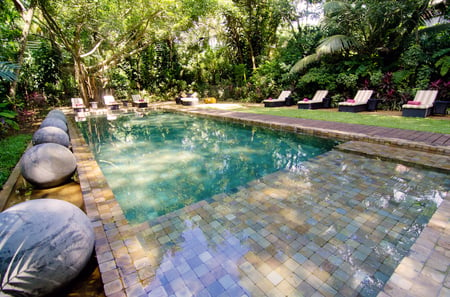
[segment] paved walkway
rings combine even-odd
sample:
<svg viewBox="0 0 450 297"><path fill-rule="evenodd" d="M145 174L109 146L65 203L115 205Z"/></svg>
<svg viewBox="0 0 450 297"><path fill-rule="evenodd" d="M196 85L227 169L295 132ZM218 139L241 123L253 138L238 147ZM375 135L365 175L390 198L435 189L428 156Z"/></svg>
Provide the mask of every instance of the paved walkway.
<svg viewBox="0 0 450 297"><path fill-rule="evenodd" d="M192 109L180 108L183 110L204 115L234 119L238 121L250 123L256 123L269 126L273 128L286 129L304 133L320 135L328 137L335 137L345 140L362 140L372 142L386 143L400 145L410 148L448 154L450 154L450 134L445 134L399 129L370 126L314 120L286 117L274 116L249 113L220 110L207 109L203 108ZM181 109L177 107L170 106L169 109Z"/></svg>
<svg viewBox="0 0 450 297"><path fill-rule="evenodd" d="M87 146L78 131L71 126L71 136L74 153L77 158L80 183L84 198L87 212L95 228L96 240L96 253L102 275L106 295L111 297L134 296L152 296L158 292L151 287L155 274L152 256L159 255L152 252L150 256L146 250L165 252L155 247L166 244L173 234L171 228L180 224L169 225L169 220L177 220L177 213L172 217L168 216L158 225L142 225L138 228L128 225L120 208ZM450 151L450 135L346 124L261 115L229 111L163 105L167 109L178 110L252 124L257 124L277 129L355 141L353 145L370 154L378 150L397 160L395 154L403 156L403 151L393 147L399 145L402 149L417 150L426 154L431 153L446 162ZM410 255L402 260L379 296L450 296L450 223L448 219L450 212L450 202L445 198L411 249ZM285 292L288 297L289 278L268 270L267 278L275 288L273 292ZM193 223L204 223L204 209L213 209L205 202L201 202L191 207L187 207L179 213L183 215L197 214L192 217ZM330 296L336 294L328 286L322 286L315 291L307 296ZM307 274L303 283L310 289L323 275ZM252 276L254 271L250 270L253 259L247 258L240 269ZM211 215L212 221L207 224L215 229L222 227L216 220L219 214L213 211ZM167 230L166 236L156 237L157 241L143 241L136 234L148 238ZM183 278L174 278L169 285L183 287ZM433 157L421 155L417 164L426 159L426 164L431 164ZM230 284L229 279L220 278L216 283L226 287ZM199 259L209 263L210 257L203 253ZM224 210L219 202L216 206L219 212ZM409 162L416 157L412 154L405 162ZM374 146L368 146L360 141L374 143ZM343 150L350 149L344 145ZM178 271L184 267L176 267ZM264 239L258 237L258 242ZM257 270L262 274L266 272Z"/></svg>

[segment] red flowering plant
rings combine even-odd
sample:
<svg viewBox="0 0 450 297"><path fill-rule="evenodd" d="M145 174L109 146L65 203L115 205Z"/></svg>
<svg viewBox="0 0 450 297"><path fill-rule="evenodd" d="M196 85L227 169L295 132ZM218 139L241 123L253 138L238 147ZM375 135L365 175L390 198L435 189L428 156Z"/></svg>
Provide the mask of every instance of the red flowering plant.
<svg viewBox="0 0 450 297"><path fill-rule="evenodd" d="M383 105L385 105L388 110L395 110L399 108L403 102L400 94L396 91L393 80L393 72L388 72L383 75L380 84L378 88L378 94L380 99L382 99Z"/></svg>
<svg viewBox="0 0 450 297"><path fill-rule="evenodd" d="M438 95L437 100L442 101L450 101L449 93L450 89L450 81L445 81L441 79L439 79L430 83L429 88L430 89L434 90L438 90Z"/></svg>
<svg viewBox="0 0 450 297"><path fill-rule="evenodd" d="M46 98L45 95L37 92L33 92L31 93L26 95L26 101L28 108L39 108L45 106L46 102Z"/></svg>

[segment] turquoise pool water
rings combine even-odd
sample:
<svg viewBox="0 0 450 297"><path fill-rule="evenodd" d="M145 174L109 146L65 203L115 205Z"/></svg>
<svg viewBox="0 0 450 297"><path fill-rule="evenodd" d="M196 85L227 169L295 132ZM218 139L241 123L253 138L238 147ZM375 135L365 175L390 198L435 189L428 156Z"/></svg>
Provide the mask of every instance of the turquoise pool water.
<svg viewBox="0 0 450 297"><path fill-rule="evenodd" d="M302 172L303 162L330 150L338 143L332 140L277 131L234 123L209 119L181 114L156 112L140 117L125 115L109 122L106 117L92 117L80 124L81 129L128 220L132 223L140 223L160 216L201 200L209 199L220 193L233 193L250 181L280 170L286 170L292 172Z"/></svg>
<svg viewBox="0 0 450 297"><path fill-rule="evenodd" d="M123 116L111 122L104 117L93 117L80 124L84 135L128 219L133 223L149 222L138 226L134 232L145 252L153 273L145 290L151 296L360 296L375 297L382 289L442 201L448 197L450 181L445 174L366 157L333 149L335 141L295 135L179 114L155 113L143 117ZM181 207L202 199L190 207Z"/></svg>

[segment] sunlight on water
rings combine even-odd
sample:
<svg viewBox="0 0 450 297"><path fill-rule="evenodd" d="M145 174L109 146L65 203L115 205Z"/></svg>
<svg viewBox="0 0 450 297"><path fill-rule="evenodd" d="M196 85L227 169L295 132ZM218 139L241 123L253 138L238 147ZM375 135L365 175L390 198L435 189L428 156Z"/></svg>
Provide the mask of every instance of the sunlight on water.
<svg viewBox="0 0 450 297"><path fill-rule="evenodd" d="M150 220L149 227L136 235L154 263L155 277L150 285L152 296L169 296L175 293L194 297L212 277L232 296L250 295L263 296L253 279L256 270L267 273L267 262L278 267L261 279L276 287L284 275L294 274L318 291L327 287L326 295L349 296L377 296L424 228L435 211L447 196L450 187L448 175L331 149L335 141L295 135L177 114L157 113L138 118L118 117L116 121L108 121L104 118L91 118L81 125L84 135L127 217L132 224ZM207 200L163 217L158 217L203 199ZM297 293L303 294L303 283L296 286Z"/></svg>
<svg viewBox="0 0 450 297"><path fill-rule="evenodd" d="M337 143L336 141L273 131L265 129L171 113L154 113L138 118L127 116L118 117L116 121L109 121L104 117L94 117L80 123L84 135L92 150L127 218L130 222L137 223L154 218L198 201L210 198L219 193L234 191L250 181L279 170L302 171L302 162L328 151Z"/></svg>

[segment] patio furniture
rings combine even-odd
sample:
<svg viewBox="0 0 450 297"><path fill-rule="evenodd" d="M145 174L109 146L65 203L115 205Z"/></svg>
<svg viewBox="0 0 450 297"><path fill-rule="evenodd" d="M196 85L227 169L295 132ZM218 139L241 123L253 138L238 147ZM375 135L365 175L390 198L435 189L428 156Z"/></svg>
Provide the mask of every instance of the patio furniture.
<svg viewBox="0 0 450 297"><path fill-rule="evenodd" d="M188 97L181 97L180 100L181 104L186 106L197 105L199 103L198 94L199 93L195 92L191 94L188 94Z"/></svg>
<svg viewBox="0 0 450 297"><path fill-rule="evenodd" d="M413 101L408 101L407 104L402 105L402 116L409 117L426 117L430 115L433 109L433 105L438 93L438 90L418 90Z"/></svg>
<svg viewBox="0 0 450 297"><path fill-rule="evenodd" d="M104 97L103 95L104 103L108 109L109 108L111 110L118 110L119 108L119 103L115 101L114 97L111 95L105 95Z"/></svg>
<svg viewBox="0 0 450 297"><path fill-rule="evenodd" d="M378 109L378 105L383 101L380 99L372 98L368 100L367 105L367 111L376 111Z"/></svg>
<svg viewBox="0 0 450 297"><path fill-rule="evenodd" d="M265 107L272 107L289 106L293 104L292 98L290 97L291 91L282 91L278 98L277 99L273 99L269 98L270 99L263 100L264 106Z"/></svg>
<svg viewBox="0 0 450 297"><path fill-rule="evenodd" d="M148 102L146 100L142 99L140 95L138 94L134 94L136 95L131 95L132 99L132 105L133 107L144 108L148 107Z"/></svg>
<svg viewBox="0 0 450 297"><path fill-rule="evenodd" d="M358 90L357 94L355 95L354 99L347 99L346 101L338 103L338 110L341 112L359 112L367 110L368 106L368 102L371 97L373 93L373 90Z"/></svg>
<svg viewBox="0 0 450 297"><path fill-rule="evenodd" d="M72 107L75 113L76 112L81 112L85 111L86 107L84 103L82 98L71 98Z"/></svg>
<svg viewBox="0 0 450 297"><path fill-rule="evenodd" d="M327 94L328 94L328 90L317 90L315 94L312 99L304 98L303 101L300 101L296 104L298 105L298 109L311 109L328 108L330 107L331 99L332 98L326 98Z"/></svg>
<svg viewBox="0 0 450 297"><path fill-rule="evenodd" d="M435 100L433 105L433 109L432 114L435 115L443 115L443 116L447 115L447 110L450 105L450 101L447 101Z"/></svg>

